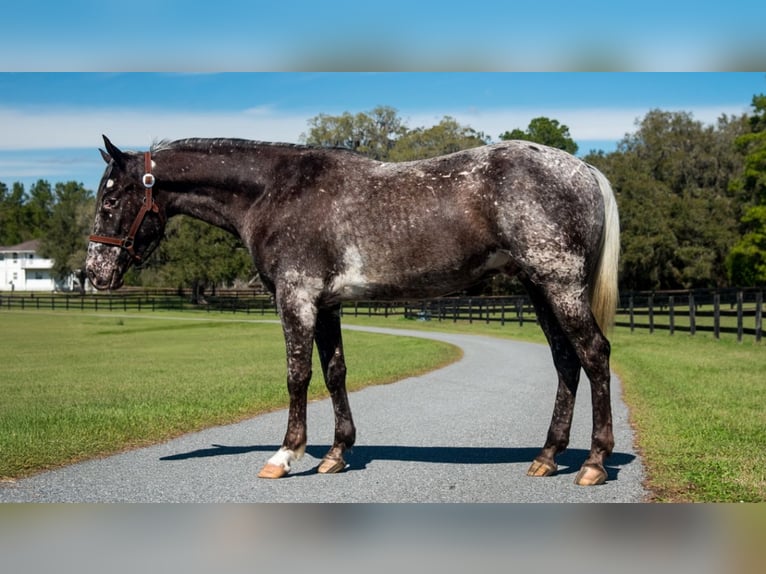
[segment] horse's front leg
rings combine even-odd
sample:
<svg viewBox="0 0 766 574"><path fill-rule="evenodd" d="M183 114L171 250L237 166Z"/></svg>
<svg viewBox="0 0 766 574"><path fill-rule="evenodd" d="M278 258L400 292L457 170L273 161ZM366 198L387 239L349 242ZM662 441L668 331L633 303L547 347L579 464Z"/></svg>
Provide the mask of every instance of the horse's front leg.
<svg viewBox="0 0 766 574"><path fill-rule="evenodd" d="M346 370L341 333L340 314L340 305L329 309L320 309L318 315L315 334L315 340L326 384L331 396L335 417L335 431L333 444L318 468L318 472L323 474L340 472L347 466L343 456L344 452L352 447L355 441L356 432L352 417L346 389Z"/></svg>
<svg viewBox="0 0 766 574"><path fill-rule="evenodd" d="M287 430L281 448L269 460L258 474L259 478L281 478L290 471L292 463L303 456L307 444L306 421L307 393L312 374L313 337L317 311L314 303L304 290L293 287L277 292L277 304L280 315L285 338L287 357L287 385L290 399Z"/></svg>

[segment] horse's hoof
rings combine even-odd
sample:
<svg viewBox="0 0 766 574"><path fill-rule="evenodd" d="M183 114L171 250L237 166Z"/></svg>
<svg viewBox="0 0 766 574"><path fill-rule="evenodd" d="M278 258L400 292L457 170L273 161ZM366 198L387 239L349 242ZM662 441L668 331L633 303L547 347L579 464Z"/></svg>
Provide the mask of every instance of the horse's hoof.
<svg viewBox="0 0 766 574"><path fill-rule="evenodd" d="M284 477L288 472L283 466L270 463L267 463L261 470L257 475L259 478L272 479L276 479Z"/></svg>
<svg viewBox="0 0 766 574"><path fill-rule="evenodd" d="M527 475L530 476L540 477L549 476L555 474L557 470L557 465L541 461L535 459L527 471Z"/></svg>
<svg viewBox="0 0 766 574"><path fill-rule="evenodd" d="M323 474L331 474L338 473L345 469L346 465L345 461L342 459L331 459L325 458L318 467L317 472Z"/></svg>
<svg viewBox="0 0 766 574"><path fill-rule="evenodd" d="M575 478L575 484L582 486L590 486L599 485L605 483L607 478L606 472L601 465L583 465Z"/></svg>

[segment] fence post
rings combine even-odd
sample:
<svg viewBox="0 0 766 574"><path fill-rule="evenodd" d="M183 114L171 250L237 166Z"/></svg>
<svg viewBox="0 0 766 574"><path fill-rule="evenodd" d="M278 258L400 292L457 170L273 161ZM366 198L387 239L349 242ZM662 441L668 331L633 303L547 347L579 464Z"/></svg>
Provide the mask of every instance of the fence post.
<svg viewBox="0 0 766 574"><path fill-rule="evenodd" d="M629 314L630 328L632 334L635 329L635 320L634 301L634 297L632 293L629 297Z"/></svg>
<svg viewBox="0 0 766 574"><path fill-rule="evenodd" d="M720 295L717 291L714 295L714 336L716 339L720 339Z"/></svg>
<svg viewBox="0 0 766 574"><path fill-rule="evenodd" d="M756 295L755 325L756 342L759 343L761 342L762 332L762 315L763 293L761 290Z"/></svg>
<svg viewBox="0 0 766 574"><path fill-rule="evenodd" d="M690 331L691 336L696 334L696 315L695 300L693 292L689 292L689 309Z"/></svg>
<svg viewBox="0 0 766 574"><path fill-rule="evenodd" d="M741 290L737 292L737 339L740 344L742 342L743 334L743 293Z"/></svg>
<svg viewBox="0 0 766 574"><path fill-rule="evenodd" d="M654 294L649 295L648 303L649 307L648 311L649 315L649 326L650 334L654 334Z"/></svg>
<svg viewBox="0 0 766 574"><path fill-rule="evenodd" d="M673 335L675 326L674 323L675 317L674 300L674 296L670 295L668 300L669 308L669 325L670 335Z"/></svg>

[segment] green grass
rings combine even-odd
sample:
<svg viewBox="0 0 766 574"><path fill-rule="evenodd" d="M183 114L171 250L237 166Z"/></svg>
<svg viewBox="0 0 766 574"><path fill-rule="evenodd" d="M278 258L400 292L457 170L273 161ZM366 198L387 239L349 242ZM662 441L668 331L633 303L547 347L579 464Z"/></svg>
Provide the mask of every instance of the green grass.
<svg viewBox="0 0 766 574"><path fill-rule="evenodd" d="M649 471L649 487L659 501L750 502L766 501L766 372L766 348L751 341L737 344L732 335L717 341L712 336L633 333L618 331L614 340L614 367L624 384L626 401L631 409L632 420L638 432L638 442Z"/></svg>
<svg viewBox="0 0 766 574"><path fill-rule="evenodd" d="M686 502L765 502L766 497L766 347L748 336L742 344L736 343L736 335L723 335L719 341L706 332L692 336L681 332L671 336L665 330L650 334L645 331L630 332L628 328L617 328L612 334L612 367L621 379L637 438L637 446L647 466L648 479L646 485L655 501ZM407 321L400 318L374 319L351 319L346 322L499 336L546 344L540 327L530 323L522 327L510 322L502 327L497 324Z"/></svg>
<svg viewBox="0 0 766 574"><path fill-rule="evenodd" d="M0 311L0 362L2 369L0 388L0 479L11 479L72 462L153 443L213 425L228 423L287 405L284 343L279 325L236 321L231 315L209 319L203 314L185 313L181 316L159 313L129 316ZM349 368L348 387L352 390L368 385L390 382L449 363L460 357L459 349L441 343L409 338L397 338L354 332L343 334ZM309 397L313 399L327 396L317 359Z"/></svg>

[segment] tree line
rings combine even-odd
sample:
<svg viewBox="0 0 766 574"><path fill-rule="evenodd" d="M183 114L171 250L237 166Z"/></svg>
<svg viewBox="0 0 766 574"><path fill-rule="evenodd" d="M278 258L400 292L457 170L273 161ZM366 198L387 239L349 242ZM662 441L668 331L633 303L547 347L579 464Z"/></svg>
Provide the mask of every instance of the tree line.
<svg viewBox="0 0 766 574"><path fill-rule="evenodd" d="M620 212L621 230L620 288L626 290L648 290L761 285L766 283L766 95L753 96L751 113L735 117L721 116L715 125L704 125L689 113L652 110L636 121L636 131L625 136L613 152L591 151L581 157L603 171L613 184ZM410 128L393 107L379 106L367 112L317 115L308 121L308 131L300 136L304 144L347 148L381 161L404 161L431 157L491 143L493 138L446 115L436 125ZM43 254L56 260L56 273L64 275L82 268L94 203L93 192L74 182L51 184L41 179L26 192L21 184L0 185L0 245L10 245L30 239L42 239ZM201 298L205 289L250 283L256 275L249 256L239 240L223 231L185 216L169 221L165 240L143 270L133 270L127 278L129 284L157 287L191 288L195 298ZM524 129L517 127L497 135L500 140L523 139L578 153L578 148L567 127L554 119L538 116ZM488 293L501 294L515 291L519 286L500 277L482 288Z"/></svg>

